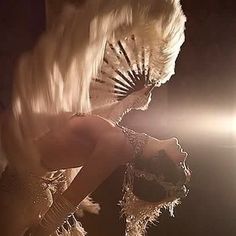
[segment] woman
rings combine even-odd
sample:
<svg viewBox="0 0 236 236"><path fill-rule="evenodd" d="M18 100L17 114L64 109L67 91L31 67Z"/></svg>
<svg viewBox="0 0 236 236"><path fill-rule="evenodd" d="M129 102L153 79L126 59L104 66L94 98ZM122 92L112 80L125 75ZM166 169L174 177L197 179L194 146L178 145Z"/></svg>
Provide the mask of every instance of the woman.
<svg viewBox="0 0 236 236"><path fill-rule="evenodd" d="M69 4L64 10L56 25L43 36L33 51L25 55L21 58L15 79L11 109L5 115L2 125L2 147L9 161L8 176L16 175L21 183L31 183L24 185L30 196L34 196L28 206L28 210L32 209L32 215L26 219L21 219L22 223L16 223L14 234L8 226L4 235L19 235L29 227L35 225L29 232L33 235L48 235L54 232L63 222L70 213L74 212L83 199L92 192L119 166L133 161L138 156L144 159L149 159L158 154L160 150L164 150L172 162L177 165L185 160L186 156L175 138L162 141L143 134L139 134L116 125L121 115L128 109L139 107L136 97L126 104L131 95L121 102L110 104L103 104L109 107L108 112L93 105L96 99L90 98L90 87L92 78L99 76L103 79L103 73L99 75L99 71L105 70L102 60L107 51L106 47L108 40L126 40L125 35L134 35L141 39L137 45L149 52L149 65L143 64L143 73L151 82L159 85L169 79L173 73L175 61L184 38L184 25L185 19L178 0L170 1L161 0L157 1L151 0L137 2L133 0L127 1L93 1L88 0L81 10ZM59 191L53 197L49 190L45 175L54 171L74 168L83 167L66 190ZM8 204L10 194L6 193L2 201L3 206ZM119 65L125 70L131 65L127 59L128 65ZM125 105L121 112L116 113L117 107ZM139 76L139 66L136 71L131 70L135 75ZM150 89L148 85L142 90L142 94ZM12 219L10 212L5 220ZM112 72L119 73L112 65Z"/></svg>
<svg viewBox="0 0 236 236"><path fill-rule="evenodd" d="M57 127L39 139L35 141L35 145L39 151L41 163L45 170L50 171L72 168L84 166L67 190L62 195L70 204L70 208L66 208L60 214L61 219L56 219L55 225L50 225L48 231L44 232L44 228L40 226L36 229L37 235L48 235L56 230L63 222L68 215L73 212L82 200L93 191L119 166L131 161L134 157L134 148L129 141L120 128L106 120L98 116L87 116L83 117L67 113L68 121L63 126ZM158 140L154 138L148 137L148 141L143 148L143 158L149 158L157 154L161 150L165 150L169 157L177 164L184 161L187 155L182 151L175 138L167 140ZM53 204L57 204L57 199L56 197ZM50 209L52 209L56 206L52 205Z"/></svg>

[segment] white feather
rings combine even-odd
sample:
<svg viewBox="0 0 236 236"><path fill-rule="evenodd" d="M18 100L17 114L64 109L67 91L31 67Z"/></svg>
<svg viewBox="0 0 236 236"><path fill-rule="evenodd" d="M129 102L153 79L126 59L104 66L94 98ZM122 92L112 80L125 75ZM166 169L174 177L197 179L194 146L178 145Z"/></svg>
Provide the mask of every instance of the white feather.
<svg viewBox="0 0 236 236"><path fill-rule="evenodd" d="M23 55L19 63L14 85L14 89L12 107L16 118L21 121L21 125L26 126L32 123L32 127L38 127L37 120L32 114L36 113L47 114L56 114L67 111L87 113L91 111L90 90L90 86L92 78L97 76L101 67L107 40L122 39L133 33L139 38L143 40L143 44L153 48L155 52L152 57L153 70L153 74L156 75L161 83L166 82L174 72L174 64L184 39L184 28L185 18L183 14L178 0L88 0L82 8L77 8L72 5L66 5L61 16L55 25L48 31L41 38L33 51Z"/></svg>

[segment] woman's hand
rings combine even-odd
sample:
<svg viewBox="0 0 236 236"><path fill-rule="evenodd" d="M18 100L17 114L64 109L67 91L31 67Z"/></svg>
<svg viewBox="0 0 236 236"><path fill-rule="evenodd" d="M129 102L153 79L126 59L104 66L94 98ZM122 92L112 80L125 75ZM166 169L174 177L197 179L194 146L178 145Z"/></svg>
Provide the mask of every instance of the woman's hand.
<svg viewBox="0 0 236 236"><path fill-rule="evenodd" d="M187 156L187 153L183 151L183 150L179 144L177 139L176 138L172 138L165 140L160 140L150 137L145 147L144 148L143 154L146 159L155 155L158 155L159 151L164 150L166 154L174 163L179 164L182 162L184 162Z"/></svg>
<svg viewBox="0 0 236 236"><path fill-rule="evenodd" d="M149 87L144 87L144 88L135 92L134 92L128 96L128 98L132 104L132 108L134 109L145 110L147 109L149 104L151 100L151 93L146 94L149 89Z"/></svg>

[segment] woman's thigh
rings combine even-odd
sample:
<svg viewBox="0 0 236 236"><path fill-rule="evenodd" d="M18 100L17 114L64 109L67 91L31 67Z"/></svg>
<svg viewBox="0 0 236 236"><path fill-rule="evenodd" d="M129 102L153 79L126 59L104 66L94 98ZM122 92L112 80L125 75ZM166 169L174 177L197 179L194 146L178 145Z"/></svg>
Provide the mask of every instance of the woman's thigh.
<svg viewBox="0 0 236 236"><path fill-rule="evenodd" d="M43 136L36 140L35 143L40 153L42 163L47 169L52 170L71 168L78 167L84 164L92 153L101 137L108 133L114 132L114 127L110 123L103 119L96 116L74 116L67 119L64 124L57 125Z"/></svg>

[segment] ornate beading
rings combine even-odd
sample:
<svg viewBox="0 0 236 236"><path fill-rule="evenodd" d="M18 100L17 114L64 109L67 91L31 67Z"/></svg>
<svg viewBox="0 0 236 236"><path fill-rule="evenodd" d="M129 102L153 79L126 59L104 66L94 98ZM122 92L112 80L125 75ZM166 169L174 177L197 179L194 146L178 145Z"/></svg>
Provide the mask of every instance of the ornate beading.
<svg viewBox="0 0 236 236"><path fill-rule="evenodd" d="M122 131L129 141L131 145L132 146L134 151L134 155L135 159L137 158L141 158L143 155L143 151L144 147L146 144L148 140L148 135L144 133L138 133L132 130L122 126L117 126L120 127Z"/></svg>

